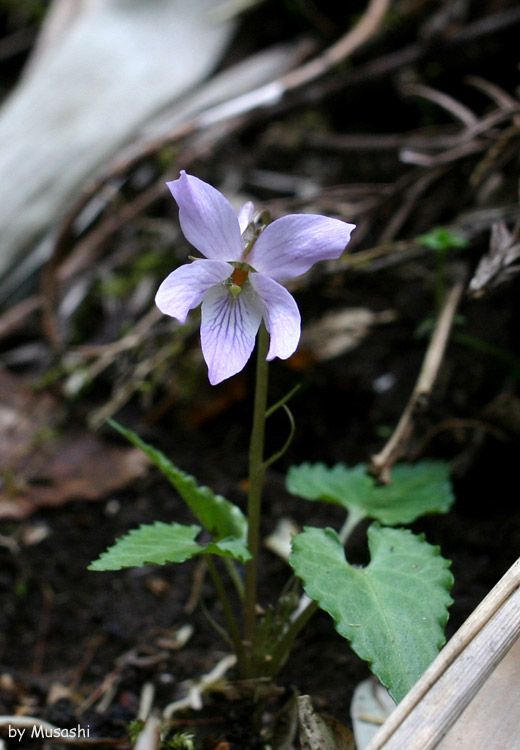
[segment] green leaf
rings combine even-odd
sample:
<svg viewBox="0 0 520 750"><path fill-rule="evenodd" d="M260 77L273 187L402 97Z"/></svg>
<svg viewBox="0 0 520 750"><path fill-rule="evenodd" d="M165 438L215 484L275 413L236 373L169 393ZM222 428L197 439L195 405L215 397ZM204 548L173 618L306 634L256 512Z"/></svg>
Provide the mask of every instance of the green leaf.
<svg viewBox="0 0 520 750"><path fill-rule="evenodd" d="M116 540L115 544L90 565L88 569L97 571L116 570L149 564L161 565L173 562L179 563L191 558L204 550L195 540L201 529L198 525L187 526L175 523L169 524L158 522L151 525L141 525L138 529L134 529L124 536Z"/></svg>
<svg viewBox="0 0 520 750"><path fill-rule="evenodd" d="M134 529L120 539L89 566L89 570L100 571L117 570L151 564L161 565L169 563L180 563L200 554L209 553L244 561L248 559L249 553L240 540L232 539L210 542L206 545L200 545L195 540L202 528L197 525L188 526L176 523L155 522L149 525L141 525L138 529Z"/></svg>
<svg viewBox="0 0 520 750"><path fill-rule="evenodd" d="M444 627L448 618L448 608L452 601L449 592L454 579L448 569L450 562L441 557L439 549L407 530L386 528L373 524L368 530L370 562L366 568L357 568L347 562L338 535L331 529L307 528L293 540L293 552L289 560L297 576L301 577L307 595L333 617L337 632L349 640L353 649L371 668L396 701L401 700L433 660L444 642Z"/></svg>
<svg viewBox="0 0 520 750"><path fill-rule="evenodd" d="M438 227L425 234L418 236L417 240L427 247L431 249L442 253L454 248L462 248L467 247L469 243L468 239L461 234L445 227Z"/></svg>
<svg viewBox="0 0 520 750"><path fill-rule="evenodd" d="M229 557L237 560L241 562L246 562L251 559L251 555L245 543L241 540L234 537L228 537L228 538L208 543L205 550L208 553L216 554L223 557Z"/></svg>
<svg viewBox="0 0 520 750"><path fill-rule="evenodd" d="M331 468L322 463L294 466L289 469L287 480L287 488L291 493L309 500L319 500L340 505L361 518L365 517L375 519L386 525L408 524L424 514L447 512L454 501L447 464L436 461L425 461L412 465L401 465L393 468L390 485L377 485L374 479L366 473L366 464L360 464L352 468L342 464L338 464Z"/></svg>
<svg viewBox="0 0 520 750"><path fill-rule="evenodd" d="M145 453L176 489L202 525L217 540L225 539L229 537L240 539L245 543L247 538L247 520L240 508L220 495L215 495L210 488L198 485L194 477L177 468L163 453L145 442L134 432L124 427L114 420L109 420L109 424L135 446Z"/></svg>

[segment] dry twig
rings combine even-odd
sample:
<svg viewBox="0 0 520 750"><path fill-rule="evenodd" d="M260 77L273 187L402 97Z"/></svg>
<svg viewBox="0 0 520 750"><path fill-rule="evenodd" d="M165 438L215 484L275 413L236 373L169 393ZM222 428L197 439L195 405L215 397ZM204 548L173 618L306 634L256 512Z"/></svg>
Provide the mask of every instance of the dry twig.
<svg viewBox="0 0 520 750"><path fill-rule="evenodd" d="M392 436L381 451L371 457L370 471L380 481L384 483L390 483L390 470L393 465L403 454L403 445L408 439L413 429L413 420L417 411L424 408L428 402L444 356L454 317L464 290L464 285L463 281L458 281L447 294L428 347L416 384Z"/></svg>
<svg viewBox="0 0 520 750"><path fill-rule="evenodd" d="M78 214L104 184L125 172L166 145L177 142L198 132L207 131L212 126L228 121L228 128L235 130L233 120L254 112L259 108L276 105L288 92L299 88L324 75L332 68L350 56L376 33L390 4L390 0L370 0L367 10L353 29L318 57L274 81L228 102L210 107L199 115L181 124L168 133L124 152L113 161L99 178L85 188L84 192L69 212L62 225L54 244L54 255L60 255L68 241ZM221 130L215 134L217 141L224 137ZM238 125L242 124L244 120L238 119ZM183 165L187 156L183 154ZM229 130L225 129L224 134L229 134Z"/></svg>

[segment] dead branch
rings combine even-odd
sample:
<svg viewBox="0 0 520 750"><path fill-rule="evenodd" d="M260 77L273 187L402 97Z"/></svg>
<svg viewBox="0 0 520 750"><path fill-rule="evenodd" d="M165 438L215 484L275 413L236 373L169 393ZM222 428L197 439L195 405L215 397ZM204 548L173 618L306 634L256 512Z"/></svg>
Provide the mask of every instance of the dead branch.
<svg viewBox="0 0 520 750"><path fill-rule="evenodd" d="M417 203L429 187L446 172L442 167L438 167L418 176L409 188L404 191L404 198L401 207L394 215L381 234L380 243L386 243L393 239L398 233L413 210Z"/></svg>
<svg viewBox="0 0 520 750"><path fill-rule="evenodd" d="M273 81L223 104L213 106L156 138L126 150L110 163L105 171L86 187L62 223L54 245L54 254L59 254L68 243L78 214L104 184L130 169L165 146L174 143L205 129L210 125L257 113L259 109L276 108L282 101L286 101L288 93L300 92L302 100L316 98L308 86L351 55L376 33L390 4L388 0L372 0L357 25L320 56ZM318 96L322 98L335 90L389 74L401 66L419 60L427 54L428 44L416 44L372 61L351 72L347 81L342 75L335 76L335 80L322 82ZM515 10L497 14L474 29L471 23L465 30L452 34L446 41L447 46L456 46L468 37L474 38L494 32L505 26L520 22L520 12Z"/></svg>
<svg viewBox="0 0 520 750"><path fill-rule="evenodd" d="M418 411L424 409L428 402L445 353L454 318L465 287L465 282L458 281L447 294L430 341L416 384L392 436L384 447L379 453L372 456L370 462L370 471L381 483L390 483L390 469L403 454L404 443L410 438L414 425L413 420Z"/></svg>
<svg viewBox="0 0 520 750"><path fill-rule="evenodd" d="M377 31L384 15L390 4L390 0L371 0L366 12L354 28L322 54L310 62L279 78L254 90L229 101L210 107L198 115L176 126L169 132L123 152L109 164L108 168L86 187L63 221L58 235L54 243L53 256L57 256L68 242L77 216L104 184L130 169L144 159L154 154L163 147L183 139L198 132L207 130L210 126L229 121L254 112L259 108L275 105L291 90L299 88L320 77L351 55ZM226 128L225 135L230 132Z"/></svg>
<svg viewBox="0 0 520 750"><path fill-rule="evenodd" d="M428 86L417 84L407 84L401 87L401 90L404 95L419 96L428 100L436 104L452 115L456 119L468 128L476 125L478 121L478 117L466 106L457 100L443 92L439 91Z"/></svg>
<svg viewBox="0 0 520 750"><path fill-rule="evenodd" d="M287 74L282 78L281 82L286 92L307 84L326 74L330 70L349 57L376 34L380 27L384 17L390 6L390 0L370 0L367 9L356 25L336 43L330 47L322 54L296 70Z"/></svg>

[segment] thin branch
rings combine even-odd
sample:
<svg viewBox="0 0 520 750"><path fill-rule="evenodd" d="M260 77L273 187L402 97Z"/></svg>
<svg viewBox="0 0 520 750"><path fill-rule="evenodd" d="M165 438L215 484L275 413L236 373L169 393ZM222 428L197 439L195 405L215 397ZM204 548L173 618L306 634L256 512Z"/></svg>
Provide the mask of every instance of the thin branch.
<svg viewBox="0 0 520 750"><path fill-rule="evenodd" d="M235 120L235 129L246 123L252 114L263 108L274 108L282 102L284 107L293 107L297 101L287 102L287 93L299 91L299 103L322 99L335 91L387 76L400 67L425 58L430 48L426 43L415 43L406 48L395 51L367 63L350 72L347 79L343 74L321 83L318 89L307 86L351 55L377 32L390 5L390 0L372 0L358 24L322 54L309 62L271 82L222 104L214 105L191 119L183 122L167 133L125 150L114 159L100 175L87 186L69 211L54 242L54 255L63 252L72 232L76 217L82 209L101 188L105 184L146 158L158 152L160 148L207 129L208 125ZM468 38L478 38L520 22L520 9L488 16L447 37L443 44L447 49L461 45ZM220 140L216 133L214 141Z"/></svg>
<svg viewBox="0 0 520 750"><path fill-rule="evenodd" d="M419 409L423 409L428 402L445 353L455 315L465 287L465 282L457 281L445 298L444 304L440 313L425 356L419 376L411 395L392 436L381 451L371 457L370 471L380 481L386 483L390 482L390 472L392 465L403 455L403 446L413 430L413 422L415 415Z"/></svg>
<svg viewBox="0 0 520 750"><path fill-rule="evenodd" d="M321 76L348 57L374 34L381 24L383 18L390 5L390 0L371 0L366 11L355 27L318 57L273 81L223 103L212 106L201 113L175 127L168 133L126 150L119 154L97 178L85 187L84 191L66 216L54 245L54 256L62 252L72 231L76 217L82 209L100 189L104 184L144 159L157 153L160 148L207 129L211 125L219 124L253 112L259 108L276 105L288 92L299 88Z"/></svg>
<svg viewBox="0 0 520 750"><path fill-rule="evenodd" d="M349 57L360 47L371 39L378 31L386 14L390 7L390 0L370 0L367 9L358 22L351 30L323 53L306 64L284 76L281 80L286 92L304 85L322 76Z"/></svg>
<svg viewBox="0 0 520 750"><path fill-rule="evenodd" d="M507 110L514 110L519 108L519 102L500 87L492 82L477 75L469 75L464 78L464 82L486 94L500 107Z"/></svg>
<svg viewBox="0 0 520 750"><path fill-rule="evenodd" d="M458 120L467 127L475 126L478 122L477 116L467 107L451 96L443 92L428 86L417 84L407 84L400 89L404 95L418 96L427 99L452 114L454 118Z"/></svg>

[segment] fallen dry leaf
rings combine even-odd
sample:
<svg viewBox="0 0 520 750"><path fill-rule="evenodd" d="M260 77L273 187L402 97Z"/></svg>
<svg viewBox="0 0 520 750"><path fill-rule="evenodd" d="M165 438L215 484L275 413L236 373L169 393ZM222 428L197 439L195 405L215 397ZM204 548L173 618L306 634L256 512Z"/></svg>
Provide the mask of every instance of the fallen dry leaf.
<svg viewBox="0 0 520 750"><path fill-rule="evenodd" d="M489 251L481 258L474 275L469 284L469 294L477 299L486 293L510 280L520 272L518 264L520 257L520 220L510 232L503 220L492 225Z"/></svg>
<svg viewBox="0 0 520 750"><path fill-rule="evenodd" d="M334 718L315 712L309 695L298 696L299 737L302 750L355 750L354 740L351 732Z"/></svg>
<svg viewBox="0 0 520 750"><path fill-rule="evenodd" d="M40 506L57 506L74 499L98 500L127 485L146 471L148 460L138 449L115 446L82 429L70 430L61 426L62 416L59 402L47 392L35 392L25 378L0 370L0 516L24 520Z"/></svg>

